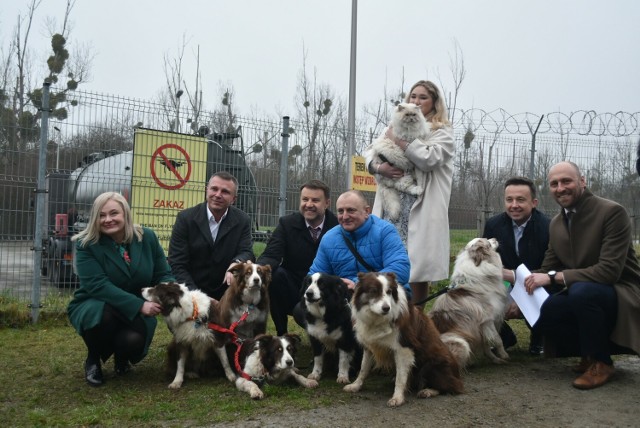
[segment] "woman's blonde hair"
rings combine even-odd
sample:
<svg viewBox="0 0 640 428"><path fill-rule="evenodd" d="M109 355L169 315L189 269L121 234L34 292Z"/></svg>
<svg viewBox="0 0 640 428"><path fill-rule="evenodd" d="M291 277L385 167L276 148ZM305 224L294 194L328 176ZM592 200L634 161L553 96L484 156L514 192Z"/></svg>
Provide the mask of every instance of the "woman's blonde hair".
<svg viewBox="0 0 640 428"><path fill-rule="evenodd" d="M85 229L72 237L72 241L78 240L83 248L90 244L94 244L98 242L100 238L100 212L106 203L111 200L119 203L123 211L124 219L124 243L128 244L132 242L134 237L141 242L143 234L141 226L133 224L130 206L124 197L120 194L116 192L106 192L99 195L95 200L92 206L88 223Z"/></svg>
<svg viewBox="0 0 640 428"><path fill-rule="evenodd" d="M410 102L411 94L416 87L421 86L427 90L433 100L433 108L435 112L429 119L432 124L432 129L435 130L446 126L450 126L450 122L448 118L448 111L443 97L442 97L438 88L433 82L426 80L420 80L413 85L405 98L405 102Z"/></svg>

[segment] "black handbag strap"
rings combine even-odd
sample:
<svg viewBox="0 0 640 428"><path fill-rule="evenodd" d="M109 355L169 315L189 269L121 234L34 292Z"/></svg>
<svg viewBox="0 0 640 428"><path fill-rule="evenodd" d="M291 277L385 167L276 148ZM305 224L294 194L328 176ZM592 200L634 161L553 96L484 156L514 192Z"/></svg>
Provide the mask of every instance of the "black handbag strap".
<svg viewBox="0 0 640 428"><path fill-rule="evenodd" d="M368 271L373 272L375 271L363 258L356 249L351 241L343 234L342 235L342 236L349 249L355 257L360 264L365 267Z"/></svg>

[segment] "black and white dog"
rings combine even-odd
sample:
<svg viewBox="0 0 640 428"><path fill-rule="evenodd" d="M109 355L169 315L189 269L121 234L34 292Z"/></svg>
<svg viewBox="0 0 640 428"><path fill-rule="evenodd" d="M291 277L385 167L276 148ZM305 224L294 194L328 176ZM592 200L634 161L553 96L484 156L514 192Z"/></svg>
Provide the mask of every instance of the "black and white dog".
<svg viewBox="0 0 640 428"><path fill-rule="evenodd" d="M320 273L315 273L303 279L302 295L300 304L305 313L306 329L309 336L314 356L313 370L308 378L314 380L320 380L323 370L325 351L338 352L338 371L337 382L341 384L349 384L349 369L354 362L359 366L359 356L361 356L361 349L357 343L352 325L351 312L349 301L351 294L346 285L339 277Z"/></svg>
<svg viewBox="0 0 640 428"><path fill-rule="evenodd" d="M307 378L297 373L295 366L295 356L300 339L296 334L287 334L283 336L260 335L255 338L244 340L239 351L233 344L227 345L228 358L232 361L236 360L236 353L239 353L235 368L238 374L235 384L238 390L246 392L254 399L262 399L265 395L257 384L263 381L281 382L292 378L299 384L307 388L314 388L318 386L318 382Z"/></svg>

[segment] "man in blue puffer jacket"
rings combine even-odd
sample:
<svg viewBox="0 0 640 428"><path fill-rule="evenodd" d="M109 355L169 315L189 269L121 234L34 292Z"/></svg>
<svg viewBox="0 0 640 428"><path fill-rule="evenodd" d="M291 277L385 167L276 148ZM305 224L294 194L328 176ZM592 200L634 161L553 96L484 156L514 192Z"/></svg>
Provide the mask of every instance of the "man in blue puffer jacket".
<svg viewBox="0 0 640 428"><path fill-rule="evenodd" d="M365 261L377 272L392 272L396 274L398 283L404 285L410 299L410 289L407 284L409 278L410 264L407 252L397 231L392 224L370 213L371 210L363 194L355 190L351 190L341 194L336 203L339 226L330 229L322 239L316 256L309 270L309 274L320 272L340 276L350 289L354 289L358 272L366 272L368 269L358 262L345 242L343 236L350 240Z"/></svg>

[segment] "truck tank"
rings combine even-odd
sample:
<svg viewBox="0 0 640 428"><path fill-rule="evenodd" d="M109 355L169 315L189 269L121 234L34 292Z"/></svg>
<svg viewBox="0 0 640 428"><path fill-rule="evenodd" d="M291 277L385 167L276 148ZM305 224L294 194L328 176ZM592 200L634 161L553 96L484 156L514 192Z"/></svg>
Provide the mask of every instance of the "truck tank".
<svg viewBox="0 0 640 428"><path fill-rule="evenodd" d="M128 201L131 193L133 154L132 150L105 157L99 160L87 159L91 162L77 169L70 175L68 188L69 192L68 198L71 202L70 206L76 217L69 220L76 232L84 229L88 220L91 207L96 197L102 193L109 191L114 191L122 194Z"/></svg>

